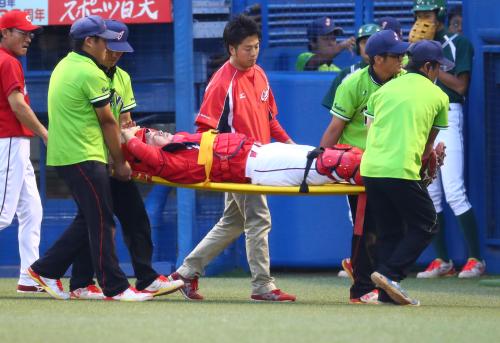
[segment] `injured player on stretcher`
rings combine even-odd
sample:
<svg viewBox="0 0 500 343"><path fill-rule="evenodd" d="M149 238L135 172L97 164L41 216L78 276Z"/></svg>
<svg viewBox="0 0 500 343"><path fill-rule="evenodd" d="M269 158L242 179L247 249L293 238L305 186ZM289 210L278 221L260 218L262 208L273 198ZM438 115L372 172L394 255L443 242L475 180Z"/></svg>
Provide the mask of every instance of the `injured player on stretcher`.
<svg viewBox="0 0 500 343"><path fill-rule="evenodd" d="M306 179L307 185L318 185L339 182L361 185L362 181L359 172L362 150L348 145L340 144L330 148L316 150L316 155L308 153L316 149L312 146L278 143L262 145L245 135L237 133L219 133L211 131L193 134L184 132L174 134L145 128L133 127L122 130L123 143L122 147L126 158L134 171L145 173L152 176L158 176L173 183L189 184L207 181L218 182L247 183L271 186L297 186L302 184L309 155L311 166Z"/></svg>

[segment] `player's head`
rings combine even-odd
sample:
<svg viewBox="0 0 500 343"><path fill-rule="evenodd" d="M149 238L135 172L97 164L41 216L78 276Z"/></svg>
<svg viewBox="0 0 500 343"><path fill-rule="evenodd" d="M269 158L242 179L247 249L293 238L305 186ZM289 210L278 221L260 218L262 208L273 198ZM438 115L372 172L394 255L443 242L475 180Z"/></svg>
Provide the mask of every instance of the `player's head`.
<svg viewBox="0 0 500 343"><path fill-rule="evenodd" d="M41 31L41 27L32 24L31 19L28 13L18 10L12 10L5 13L0 19L0 44L6 49L18 56L22 56L26 55L29 46L33 38L35 33Z"/></svg>
<svg viewBox="0 0 500 343"><path fill-rule="evenodd" d="M343 29L339 26L335 25L332 19L328 17L322 17L312 21L307 27L308 49L313 52L320 50L322 46L332 45L336 45L336 37L343 34Z"/></svg>
<svg viewBox="0 0 500 343"><path fill-rule="evenodd" d="M226 49L230 56L231 63L238 69L247 69L255 65L259 54L261 33L259 26L254 20L244 15L238 15L229 21L226 25L223 34L223 39Z"/></svg>
<svg viewBox="0 0 500 343"><path fill-rule="evenodd" d="M441 65L448 69L452 69L454 67L454 63L444 57L442 46L439 42L430 40L421 40L421 41L411 44L408 50L409 61L406 67L407 71L419 72L425 74L428 78L434 82L437 79Z"/></svg>
<svg viewBox="0 0 500 343"><path fill-rule="evenodd" d="M419 19L428 21L432 21L444 23L446 19L446 9L447 5L446 0L414 0L414 5L412 9L417 20Z"/></svg>
<svg viewBox="0 0 500 343"><path fill-rule="evenodd" d="M146 144L159 147L162 147L168 144L172 143L174 137L171 133L153 129L145 129L144 133L145 139Z"/></svg>
<svg viewBox="0 0 500 343"><path fill-rule="evenodd" d="M462 34L462 6L458 5L457 5L450 10L448 14L448 29L451 33L455 33Z"/></svg>
<svg viewBox="0 0 500 343"><path fill-rule="evenodd" d="M399 72L402 67L401 63L404 56L409 45L409 43L402 41L394 31L390 30L382 30L372 35L368 40L366 44L365 50L370 59L370 65L379 70L385 75L387 75L391 77Z"/></svg>
<svg viewBox="0 0 500 343"><path fill-rule="evenodd" d="M402 39L403 35L402 28L400 23L396 18L388 16L386 16L379 19L378 22L382 30L391 30L397 33L400 39Z"/></svg>
<svg viewBox="0 0 500 343"><path fill-rule="evenodd" d="M362 59L367 63L369 63L369 58L365 51L366 42L370 36L377 32L381 31L381 27L376 24L371 23L363 25L358 29L356 37L356 53L361 56Z"/></svg>
<svg viewBox="0 0 500 343"><path fill-rule="evenodd" d="M70 36L73 41L74 49L84 51L96 59L99 63L103 64L105 59L106 51L106 40L115 39L119 37L118 33L107 29L105 22L99 15L91 15L77 20L72 24L70 31Z"/></svg>
<svg viewBox="0 0 500 343"><path fill-rule="evenodd" d="M115 66L120 58L124 52L133 52L134 50L131 45L127 41L129 33L128 27L122 22L116 20L110 19L105 20L106 27L110 30L118 33L120 35L115 39L107 40L107 49L105 61L104 65L109 68Z"/></svg>

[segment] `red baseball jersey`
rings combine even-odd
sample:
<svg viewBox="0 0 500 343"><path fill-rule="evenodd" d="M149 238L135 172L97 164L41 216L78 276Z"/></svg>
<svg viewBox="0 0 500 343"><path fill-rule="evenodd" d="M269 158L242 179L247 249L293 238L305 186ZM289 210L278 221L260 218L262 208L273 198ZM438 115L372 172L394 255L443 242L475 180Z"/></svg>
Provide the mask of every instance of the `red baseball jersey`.
<svg viewBox="0 0 500 343"><path fill-rule="evenodd" d="M24 96L25 100L29 105L29 98L26 89L24 76L21 63L12 53L5 49L0 47L0 138L15 137L25 136L29 137L33 136L33 132L21 124L12 110L8 101L8 96L15 90L19 90Z"/></svg>
<svg viewBox="0 0 500 343"><path fill-rule="evenodd" d="M201 132L211 127L224 133L231 132L242 133L264 144L270 143L271 137L283 143L290 138L276 120L277 110L275 100L266 75L262 69L257 64L245 71L236 69L228 60L213 76L206 89L202 105L195 121Z"/></svg>

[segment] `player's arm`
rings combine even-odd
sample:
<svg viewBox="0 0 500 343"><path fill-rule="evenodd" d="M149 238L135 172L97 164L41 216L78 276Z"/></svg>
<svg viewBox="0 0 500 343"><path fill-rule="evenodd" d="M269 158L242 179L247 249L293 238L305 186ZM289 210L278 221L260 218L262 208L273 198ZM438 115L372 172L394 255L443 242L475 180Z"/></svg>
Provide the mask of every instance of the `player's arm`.
<svg viewBox="0 0 500 343"><path fill-rule="evenodd" d="M432 127L430 132L425 147L424 152L422 156L422 160L427 159L430 153L432 152L434 145L435 140L440 130L436 128Z"/></svg>
<svg viewBox="0 0 500 343"><path fill-rule="evenodd" d="M464 72L456 76L441 70L439 73L438 79L446 86L461 95L465 95L467 92L470 80L470 72Z"/></svg>
<svg viewBox="0 0 500 343"><path fill-rule="evenodd" d="M331 63L332 59L344 50L347 49L352 49L355 44L355 37L351 37L343 41L332 46L325 46L320 50L315 53L307 62L305 66L304 70L309 71L314 71L318 69L322 65Z"/></svg>
<svg viewBox="0 0 500 343"><path fill-rule="evenodd" d="M41 137L45 144L47 144L47 130L40 122L31 108L26 102L22 93L18 90L13 90L8 97L8 101L10 106L16 117L23 125L33 131L37 136Z"/></svg>
<svg viewBox="0 0 500 343"><path fill-rule="evenodd" d="M134 122L132 119L131 114L128 110L128 112L121 113L119 117L119 122L120 128L128 128L136 126L135 120Z"/></svg>
<svg viewBox="0 0 500 343"><path fill-rule="evenodd" d="M338 142L346 124L346 121L339 118L335 116L333 116L331 121L329 125L325 131L321 139L320 144L321 147L331 147Z"/></svg>
<svg viewBox="0 0 500 343"><path fill-rule="evenodd" d="M96 113L103 133L104 139L109 150L111 156L113 160L114 176L119 179L124 180L130 180L131 168L124 158L121 148L120 139L120 131L119 126L115 119L108 101L104 106L94 107Z"/></svg>

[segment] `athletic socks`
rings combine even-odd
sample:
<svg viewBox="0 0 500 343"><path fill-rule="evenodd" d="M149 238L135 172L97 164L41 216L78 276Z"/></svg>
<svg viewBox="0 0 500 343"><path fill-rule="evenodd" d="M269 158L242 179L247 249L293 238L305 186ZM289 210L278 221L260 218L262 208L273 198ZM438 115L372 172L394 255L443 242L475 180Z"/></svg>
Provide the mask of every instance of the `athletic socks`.
<svg viewBox="0 0 500 343"><path fill-rule="evenodd" d="M443 212L439 212L441 213L437 213L438 227L439 229L433 240L432 244L438 258L442 259L443 261L448 262L449 258L447 249L446 245L445 228L445 217Z"/></svg>
<svg viewBox="0 0 500 343"><path fill-rule="evenodd" d="M479 244L477 223L472 208L467 211L461 215L457 216L458 224L464 235L465 240L467 244L469 252L469 257L472 257L481 260L480 248Z"/></svg>

